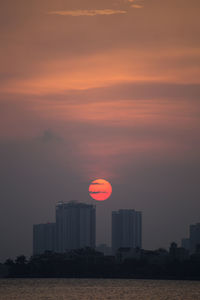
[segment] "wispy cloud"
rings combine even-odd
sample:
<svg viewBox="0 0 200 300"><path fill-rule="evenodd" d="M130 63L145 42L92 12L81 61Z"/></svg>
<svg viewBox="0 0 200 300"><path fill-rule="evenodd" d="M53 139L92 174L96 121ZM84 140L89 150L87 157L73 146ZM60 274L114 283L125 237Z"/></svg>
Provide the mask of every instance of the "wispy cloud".
<svg viewBox="0 0 200 300"><path fill-rule="evenodd" d="M144 0L127 0L130 4L131 2L131 7L134 8L143 8L144 6Z"/></svg>
<svg viewBox="0 0 200 300"><path fill-rule="evenodd" d="M49 11L48 14L50 15L69 16L75 17L84 16L91 16L91 17L99 15L107 15L124 14L128 13L128 9L126 6L126 9L88 9L66 10L61 10ZM125 0L126 3L129 3L131 8L143 8L144 0Z"/></svg>
<svg viewBox="0 0 200 300"><path fill-rule="evenodd" d="M107 194L109 192L99 191L90 191L90 194Z"/></svg>
<svg viewBox="0 0 200 300"><path fill-rule="evenodd" d="M97 10L65 10L51 11L47 13L53 15L67 16L71 16L75 17L82 16L88 16L105 15L123 14L126 14L127 12L126 10L122 10L106 9Z"/></svg>
<svg viewBox="0 0 200 300"><path fill-rule="evenodd" d="M136 4L140 5L138 4L142 5L144 2L144 0L127 0L127 2Z"/></svg>
<svg viewBox="0 0 200 300"><path fill-rule="evenodd" d="M140 4L132 4L131 7L134 8L143 8L144 6Z"/></svg>

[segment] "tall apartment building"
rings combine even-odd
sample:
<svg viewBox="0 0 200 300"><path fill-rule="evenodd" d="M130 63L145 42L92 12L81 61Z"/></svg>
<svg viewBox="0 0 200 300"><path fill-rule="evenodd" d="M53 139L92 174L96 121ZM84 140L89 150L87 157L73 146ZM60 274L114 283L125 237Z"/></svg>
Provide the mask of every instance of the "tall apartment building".
<svg viewBox="0 0 200 300"><path fill-rule="evenodd" d="M84 203L80 203L74 201L67 203L58 203L56 207L56 251L61 253L71 249L75 249L87 247L91 247L95 248L96 234L96 209L94 205L89 205Z"/></svg>
<svg viewBox="0 0 200 300"><path fill-rule="evenodd" d="M120 247L141 248L142 246L142 213L138 211L132 210L134 209L121 209L123 210L113 211L112 214L112 249L113 253L115 253L117 249L122 248Z"/></svg>
<svg viewBox="0 0 200 300"><path fill-rule="evenodd" d="M190 242L190 250L191 252L195 252L198 245L199 247L200 245L200 223L196 223L198 224L190 225L190 234L189 238Z"/></svg>
<svg viewBox="0 0 200 300"><path fill-rule="evenodd" d="M41 224L33 225L33 254L41 254L45 252L46 251L55 251L55 246L56 224L54 223L48 223L46 224Z"/></svg>
<svg viewBox="0 0 200 300"><path fill-rule="evenodd" d="M188 238L183 238L181 241L181 247L189 251L190 251L190 239Z"/></svg>

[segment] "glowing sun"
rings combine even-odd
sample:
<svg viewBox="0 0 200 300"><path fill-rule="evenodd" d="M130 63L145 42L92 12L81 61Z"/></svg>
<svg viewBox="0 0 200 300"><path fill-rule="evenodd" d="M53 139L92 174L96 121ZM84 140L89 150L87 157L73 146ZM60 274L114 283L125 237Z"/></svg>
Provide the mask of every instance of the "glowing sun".
<svg viewBox="0 0 200 300"><path fill-rule="evenodd" d="M112 188L111 184L107 181L103 179L97 179L92 182L89 187L89 193L92 198L98 201L103 201L109 198L112 193Z"/></svg>

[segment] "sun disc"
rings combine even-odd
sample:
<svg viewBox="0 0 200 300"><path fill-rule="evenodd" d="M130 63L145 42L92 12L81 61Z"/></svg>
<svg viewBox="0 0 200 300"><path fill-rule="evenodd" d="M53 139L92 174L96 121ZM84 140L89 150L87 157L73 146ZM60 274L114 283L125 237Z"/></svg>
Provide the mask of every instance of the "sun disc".
<svg viewBox="0 0 200 300"><path fill-rule="evenodd" d="M107 199L111 196L112 192L112 188L111 184L107 181L103 179L98 179L93 181L92 181L89 187L89 193L91 197L95 200L99 201L103 201Z"/></svg>

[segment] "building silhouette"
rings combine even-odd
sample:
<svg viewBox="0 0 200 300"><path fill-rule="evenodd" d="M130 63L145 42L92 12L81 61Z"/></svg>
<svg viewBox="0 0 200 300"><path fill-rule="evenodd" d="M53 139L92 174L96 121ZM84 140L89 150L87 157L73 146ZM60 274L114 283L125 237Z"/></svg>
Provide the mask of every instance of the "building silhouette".
<svg viewBox="0 0 200 300"><path fill-rule="evenodd" d="M182 248L186 249L186 250L190 251L190 239L188 238L184 238L181 240L181 244Z"/></svg>
<svg viewBox="0 0 200 300"><path fill-rule="evenodd" d="M120 248L141 248L142 246L142 213L138 211L136 211L132 209L120 209L122 210L114 211L112 213L112 249L113 253L117 253L115 252Z"/></svg>
<svg viewBox="0 0 200 300"><path fill-rule="evenodd" d="M65 203L61 202L56 205L56 223L52 223L42 224L33 225L33 254L40 254L46 251L55 251L59 253L63 253L67 250L76 249L87 247L95 248L96 234L96 210L95 206L77 202L71 201L72 202Z"/></svg>
<svg viewBox="0 0 200 300"><path fill-rule="evenodd" d="M190 243L190 250L192 253L196 251L197 248L200 244L200 223L196 223L198 224L190 225L190 237L189 235Z"/></svg>
<svg viewBox="0 0 200 300"><path fill-rule="evenodd" d="M44 253L42 252L49 251L55 251L56 244L55 246L56 238L56 224L54 223L47 223L45 224L41 224L33 225L33 253L34 255Z"/></svg>
<svg viewBox="0 0 200 300"><path fill-rule="evenodd" d="M89 247L95 248L96 234L96 207L93 205L89 205L84 203L80 203L73 201L68 203L58 203L56 206L56 251L60 253L64 252L67 250Z"/></svg>
<svg viewBox="0 0 200 300"><path fill-rule="evenodd" d="M182 247L186 249L187 250L189 250L191 254L195 253L195 252L199 251L200 245L200 223L198 223L190 225L189 230L189 238L183 238L181 242Z"/></svg>

